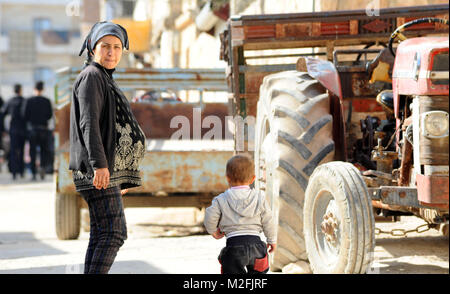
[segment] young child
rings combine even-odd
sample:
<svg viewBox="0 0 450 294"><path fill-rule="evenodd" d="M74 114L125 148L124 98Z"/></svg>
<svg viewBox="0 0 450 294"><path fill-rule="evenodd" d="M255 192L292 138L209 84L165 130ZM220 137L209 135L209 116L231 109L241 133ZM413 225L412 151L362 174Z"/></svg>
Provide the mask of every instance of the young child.
<svg viewBox="0 0 450 294"><path fill-rule="evenodd" d="M272 213L265 199L265 194L249 187L255 180L253 159L244 155L237 155L229 159L226 166L226 177L230 188L212 200L212 205L206 209L204 224L208 233L216 239L226 236L226 246L222 249L218 258L222 266L221 274L265 273L269 270L267 251L268 247L271 254L276 248L276 228L272 220ZM268 245L261 240L259 236L262 231L266 237Z"/></svg>

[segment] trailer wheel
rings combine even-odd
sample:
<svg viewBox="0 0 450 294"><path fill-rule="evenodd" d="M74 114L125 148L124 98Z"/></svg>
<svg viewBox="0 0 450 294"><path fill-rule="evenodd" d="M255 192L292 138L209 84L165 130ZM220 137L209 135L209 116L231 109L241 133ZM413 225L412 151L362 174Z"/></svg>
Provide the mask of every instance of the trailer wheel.
<svg viewBox="0 0 450 294"><path fill-rule="evenodd" d="M319 166L311 176L305 195L304 220L304 228L306 247L311 268L314 273L347 273L352 274L365 273L372 260L375 245L374 230L374 218L370 198L365 184L358 171L352 164L343 162L331 162Z"/></svg>
<svg viewBox="0 0 450 294"><path fill-rule="evenodd" d="M56 232L58 239L63 240L77 239L79 235L80 231L80 208L78 200L78 196L73 195L69 195L58 193L57 192L55 202L55 220Z"/></svg>
<svg viewBox="0 0 450 294"><path fill-rule="evenodd" d="M305 72L287 71L266 76L260 88L260 97L257 107L257 117L255 137L255 157L256 189L266 190L266 198L269 203L277 225L277 249L270 259L270 270L278 271L288 264L307 259L303 231L303 211L304 195L310 175L319 164L333 160L334 154L334 143L332 139L332 118L329 112L329 98L324 87Z"/></svg>

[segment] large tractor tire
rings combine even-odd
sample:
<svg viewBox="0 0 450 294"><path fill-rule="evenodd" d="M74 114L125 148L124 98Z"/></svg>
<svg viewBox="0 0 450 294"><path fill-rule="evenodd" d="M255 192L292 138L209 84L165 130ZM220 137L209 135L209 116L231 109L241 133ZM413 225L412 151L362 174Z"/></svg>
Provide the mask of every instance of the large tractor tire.
<svg viewBox="0 0 450 294"><path fill-rule="evenodd" d="M266 76L260 88L260 97L257 107L257 118L255 140L255 170L257 179L255 185L257 189L265 190L267 200L270 204L277 226L277 249L270 259L270 269L277 272L287 265L302 260L307 262L307 258L303 230L303 213L304 195L310 176L318 165L333 160L334 154L334 143L332 139L332 117L329 113L329 97L325 89L320 83L305 72L287 71Z"/></svg>
<svg viewBox="0 0 450 294"><path fill-rule="evenodd" d="M77 239L79 235L80 231L80 208L77 196L73 195L69 195L58 193L57 192L55 202L55 220L56 232L58 239L62 240L66 240Z"/></svg>
<svg viewBox="0 0 450 294"><path fill-rule="evenodd" d="M313 172L306 190L304 210L304 232L309 262L313 273L329 274L333 273L344 274L353 274L366 273L372 261L375 244L375 225L370 196L364 181L359 172L352 164L343 162L330 162L320 166Z"/></svg>

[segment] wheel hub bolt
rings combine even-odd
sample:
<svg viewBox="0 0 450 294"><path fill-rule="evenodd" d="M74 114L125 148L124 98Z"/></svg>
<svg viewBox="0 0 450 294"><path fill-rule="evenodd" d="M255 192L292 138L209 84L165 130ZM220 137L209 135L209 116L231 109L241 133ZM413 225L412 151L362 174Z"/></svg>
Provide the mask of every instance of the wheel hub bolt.
<svg viewBox="0 0 450 294"><path fill-rule="evenodd" d="M335 231L337 227L337 222L333 214L333 213L330 212L325 215L321 224L321 230L324 235L327 242L334 243L336 240L336 236Z"/></svg>

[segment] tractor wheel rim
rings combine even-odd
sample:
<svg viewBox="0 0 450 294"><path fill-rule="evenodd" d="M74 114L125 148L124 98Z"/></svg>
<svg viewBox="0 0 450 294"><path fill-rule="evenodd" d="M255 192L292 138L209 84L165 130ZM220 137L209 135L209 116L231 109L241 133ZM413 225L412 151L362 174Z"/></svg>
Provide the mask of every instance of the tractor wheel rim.
<svg viewBox="0 0 450 294"><path fill-rule="evenodd" d="M316 249L324 263L331 266L337 262L341 240L340 226L341 220L339 210L335 199L329 191L320 191L314 202L314 220L314 240Z"/></svg>

